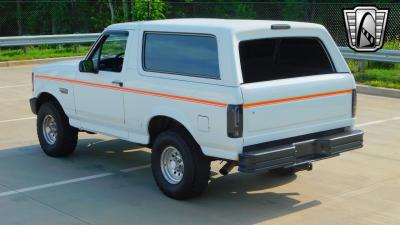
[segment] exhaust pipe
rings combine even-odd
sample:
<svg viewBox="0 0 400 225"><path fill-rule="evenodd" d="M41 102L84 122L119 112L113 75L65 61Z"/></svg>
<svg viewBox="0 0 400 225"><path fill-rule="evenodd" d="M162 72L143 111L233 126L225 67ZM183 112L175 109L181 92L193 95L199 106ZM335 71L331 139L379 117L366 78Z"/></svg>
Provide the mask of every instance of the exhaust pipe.
<svg viewBox="0 0 400 225"><path fill-rule="evenodd" d="M237 162L235 161L227 161L225 165L219 170L220 174L224 175L224 176L228 174L229 174L229 173L237 164Z"/></svg>

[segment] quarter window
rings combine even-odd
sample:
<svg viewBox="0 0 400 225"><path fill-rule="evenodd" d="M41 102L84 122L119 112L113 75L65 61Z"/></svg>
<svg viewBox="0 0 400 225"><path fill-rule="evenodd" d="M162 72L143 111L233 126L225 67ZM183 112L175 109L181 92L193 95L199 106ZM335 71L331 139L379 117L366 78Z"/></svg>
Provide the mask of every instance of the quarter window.
<svg viewBox="0 0 400 225"><path fill-rule="evenodd" d="M144 70L149 71L173 74L192 76L207 78L219 79L220 77L217 44L215 36L202 35L159 33L145 33L144 42L144 47L143 66Z"/></svg>

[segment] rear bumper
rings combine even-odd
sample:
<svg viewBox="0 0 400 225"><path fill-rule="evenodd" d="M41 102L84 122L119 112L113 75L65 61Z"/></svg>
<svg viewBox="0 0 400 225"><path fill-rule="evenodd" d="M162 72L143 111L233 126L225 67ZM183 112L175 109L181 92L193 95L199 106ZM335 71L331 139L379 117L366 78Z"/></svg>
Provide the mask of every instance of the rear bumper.
<svg viewBox="0 0 400 225"><path fill-rule="evenodd" d="M32 113L36 114L37 116L37 98L32 98L30 99L29 100L29 101Z"/></svg>
<svg viewBox="0 0 400 225"><path fill-rule="evenodd" d="M285 167L294 167L306 163L336 156L343 152L344 152L360 148L363 146L363 131L359 130L355 130L351 131L345 131L315 138L272 147L265 147L269 145L264 144L259 148L249 151L245 151L239 155L239 159L238 163L240 172L249 172L247 173L264 171L276 168Z"/></svg>

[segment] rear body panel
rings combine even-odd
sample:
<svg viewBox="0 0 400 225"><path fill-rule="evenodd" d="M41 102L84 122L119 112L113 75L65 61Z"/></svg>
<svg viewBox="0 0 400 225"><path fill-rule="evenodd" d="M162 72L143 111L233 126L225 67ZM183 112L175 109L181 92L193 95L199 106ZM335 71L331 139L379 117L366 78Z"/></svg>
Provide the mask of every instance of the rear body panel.
<svg viewBox="0 0 400 225"><path fill-rule="evenodd" d="M280 30L270 30L256 29L238 33L236 37L238 49L241 42L252 40L258 40L276 38L313 38L320 41L326 54L330 61L333 69L333 73L320 73L290 78L277 78L268 81L246 82L243 78L245 71L239 70L243 81L240 85L243 98L243 147L247 146L314 133L339 128L348 128L352 129L354 122L352 115L352 91L355 87L355 81L346 63L331 36L323 26L303 23L290 24L290 29ZM271 64L265 63L265 76L270 76L270 71L274 71ZM238 50L238 60L241 64L240 54ZM273 55L281 53L276 51Z"/></svg>
<svg viewBox="0 0 400 225"><path fill-rule="evenodd" d="M354 150L363 147L363 133L361 130L345 131L342 129L336 129L334 130L306 135L298 137L290 143L276 146L269 144L262 144L249 147L245 149L253 149L250 151L245 150L239 157L239 171L244 172L260 172L272 169L285 167L286 168L301 167L315 161L337 156L344 152ZM305 169L311 169L310 167L306 166Z"/></svg>
<svg viewBox="0 0 400 225"><path fill-rule="evenodd" d="M243 136L244 146L281 139L338 128L352 126L353 120L351 112L352 107L352 90L354 86L352 75L345 73L336 73L334 74L329 74L294 78L245 84L241 85L244 103L243 115L244 119Z"/></svg>

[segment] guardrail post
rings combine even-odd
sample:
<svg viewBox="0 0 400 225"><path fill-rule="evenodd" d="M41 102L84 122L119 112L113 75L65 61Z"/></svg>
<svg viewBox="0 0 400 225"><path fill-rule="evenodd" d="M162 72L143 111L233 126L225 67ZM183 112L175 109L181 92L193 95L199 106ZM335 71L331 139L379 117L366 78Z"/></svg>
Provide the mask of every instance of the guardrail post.
<svg viewBox="0 0 400 225"><path fill-rule="evenodd" d="M366 69L368 65L368 61L362 60L358 60L358 63L357 72L365 71L365 69Z"/></svg>
<svg viewBox="0 0 400 225"><path fill-rule="evenodd" d="M78 43L79 44L74 44L73 47L75 52L78 53L80 49L80 44Z"/></svg>

